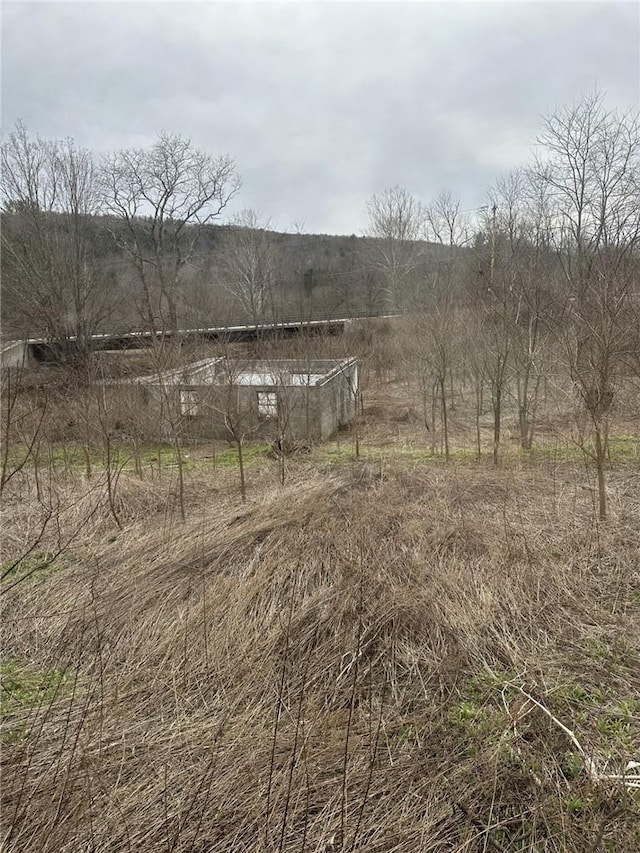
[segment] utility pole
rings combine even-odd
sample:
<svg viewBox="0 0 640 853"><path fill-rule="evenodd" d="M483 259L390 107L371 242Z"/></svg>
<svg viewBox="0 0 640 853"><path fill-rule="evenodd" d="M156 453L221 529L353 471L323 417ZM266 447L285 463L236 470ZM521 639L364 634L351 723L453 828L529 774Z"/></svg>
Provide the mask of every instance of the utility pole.
<svg viewBox="0 0 640 853"><path fill-rule="evenodd" d="M494 274L495 269L496 239L496 227L497 205L495 202L492 206L492 219L490 241L490 282L489 284L491 292L493 290Z"/></svg>

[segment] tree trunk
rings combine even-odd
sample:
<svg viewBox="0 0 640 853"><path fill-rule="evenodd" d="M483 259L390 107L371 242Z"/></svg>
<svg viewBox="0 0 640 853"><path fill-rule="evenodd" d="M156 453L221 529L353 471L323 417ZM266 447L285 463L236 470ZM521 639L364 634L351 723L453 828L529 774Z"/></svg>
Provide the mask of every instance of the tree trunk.
<svg viewBox="0 0 640 853"><path fill-rule="evenodd" d="M482 382L479 382L476 387L476 408L475 419L476 435L477 457L480 461L482 452L480 419L482 414L483 406L483 386Z"/></svg>
<svg viewBox="0 0 640 853"><path fill-rule="evenodd" d="M355 401L353 423L355 454L356 458L360 458L359 426L358 419L359 418L359 414L358 410L359 406L359 393L356 389L355 396Z"/></svg>
<svg viewBox="0 0 640 853"><path fill-rule="evenodd" d="M437 385L432 385L431 398L431 421L432 425L431 438L431 453L435 455L436 445L436 431L435 427L436 423L437 399Z"/></svg>
<svg viewBox="0 0 640 853"><path fill-rule="evenodd" d="M241 496L242 502L246 502L246 488L244 466L242 447L242 438L240 437L235 439L238 451L238 457L241 491Z"/></svg>
<svg viewBox="0 0 640 853"><path fill-rule="evenodd" d="M608 515L608 511L604 469L605 465L606 452L601 433L601 426L599 423L595 425L595 443L598 489L599 520L606 520Z"/></svg>
<svg viewBox="0 0 640 853"><path fill-rule="evenodd" d="M442 419L445 458L448 462L450 455L448 429L448 417L445 384L445 377L443 373L440 378L441 407Z"/></svg>
<svg viewBox="0 0 640 853"><path fill-rule="evenodd" d="M428 414L428 396L426 384L424 380L422 383L422 394L423 414L424 424L427 431L429 432L430 428Z"/></svg>
<svg viewBox="0 0 640 853"><path fill-rule="evenodd" d="M496 386L494 393L494 429L493 452L493 461L495 465L499 465L499 451L501 435L501 409L502 387L500 382Z"/></svg>
<svg viewBox="0 0 640 853"><path fill-rule="evenodd" d="M105 426L105 453L108 503L111 514L119 529L123 527L117 511L116 498L117 476L114 478L114 470L113 468L114 462L112 454L111 441Z"/></svg>
<svg viewBox="0 0 640 853"><path fill-rule="evenodd" d="M455 410L455 397L454 386L453 371L450 367L449 374L450 396L450 406L451 410Z"/></svg>
<svg viewBox="0 0 640 853"><path fill-rule="evenodd" d="M183 458L179 440L176 437L174 444L178 469L178 493L181 518L183 522L186 520L185 512L184 491L184 483Z"/></svg>

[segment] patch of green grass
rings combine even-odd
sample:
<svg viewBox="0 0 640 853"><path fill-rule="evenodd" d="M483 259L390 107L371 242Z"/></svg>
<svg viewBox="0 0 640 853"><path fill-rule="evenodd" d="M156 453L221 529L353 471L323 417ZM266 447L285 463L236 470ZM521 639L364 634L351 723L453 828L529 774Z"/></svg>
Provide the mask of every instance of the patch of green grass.
<svg viewBox="0 0 640 853"><path fill-rule="evenodd" d="M448 720L452 723L466 728L467 724L471 722L475 723L485 716L484 710L471 701L463 700L450 711L448 715Z"/></svg>
<svg viewBox="0 0 640 853"><path fill-rule="evenodd" d="M509 728L509 717L503 706L489 702L484 705L466 698L449 708L446 714L447 723L463 742L469 755L490 754L497 755L506 767L517 760L508 742Z"/></svg>
<svg viewBox="0 0 640 853"><path fill-rule="evenodd" d="M178 455L173 447L169 445L159 445L154 447L150 447L142 454L140 454L140 464L143 470L150 469L159 469L178 466ZM193 458L188 446L181 448L181 456L182 466L184 471L193 471L201 464L198 460ZM135 471L135 459L132 457L124 468L127 471Z"/></svg>
<svg viewBox="0 0 640 853"><path fill-rule="evenodd" d="M582 814L584 809L584 803L582 798L578 796L570 796L565 799L565 805L567 810L571 815L578 816Z"/></svg>
<svg viewBox="0 0 640 853"><path fill-rule="evenodd" d="M581 754L573 750L567 750L564 754L560 763L560 769L564 777L568 781L572 781L580 777L584 769L584 759Z"/></svg>
<svg viewBox="0 0 640 853"><path fill-rule="evenodd" d="M22 665L15 661L6 661L0 665L0 742L9 743L28 737L29 730L24 717L29 710L47 705L55 699L68 695L71 689L72 677L68 670L60 668L38 670Z"/></svg>
<svg viewBox="0 0 640 853"><path fill-rule="evenodd" d="M513 695L515 688L511 686L513 673L501 670L494 672L484 670L467 679L458 690L460 701L446 714L449 722L471 735L484 739L488 742L495 744L504 736L507 716L504 705Z"/></svg>
<svg viewBox="0 0 640 853"><path fill-rule="evenodd" d="M522 458L533 462L538 461L551 461L557 464L582 462L584 458L583 452L578 445L571 443L556 444L536 443L535 438L533 446L527 450L520 447L517 448L518 455Z"/></svg>
<svg viewBox="0 0 640 853"><path fill-rule="evenodd" d="M159 443L145 442L138 446L137 452L140 463L143 468L154 467L161 467L176 464L177 460L175 450L173 446L167 443ZM123 444L116 448L119 456L129 458L124 470L133 470L135 466L135 455L133 445L127 444ZM188 454L183 451L183 456L187 456L186 463L188 460Z"/></svg>
<svg viewBox="0 0 640 853"><path fill-rule="evenodd" d="M611 640L605 637L603 638L593 638L586 640L584 648L586 656L595 661L606 664L614 668L620 667L635 668L640 664L638 649L632 645L623 637L616 637Z"/></svg>
<svg viewBox="0 0 640 853"><path fill-rule="evenodd" d="M50 466L55 470L85 470L87 462L87 453L92 468L99 468L102 462L101 454L95 449L86 450L83 446L75 442L71 442L67 444L51 445L41 445L37 450L37 463L40 468ZM10 467L22 461L28 453L27 447L22 445L15 445L10 450L8 460ZM32 467L36 461L36 450L27 457L27 466Z"/></svg>
<svg viewBox="0 0 640 853"><path fill-rule="evenodd" d="M505 694L508 698L514 690L508 688L514 677L514 673L504 670L499 670L492 672L485 670L469 679L463 689L465 694L472 697L477 701L486 702L496 702L501 695L503 690L506 688Z"/></svg>
<svg viewBox="0 0 640 853"><path fill-rule="evenodd" d="M40 466L52 465L54 469L59 471L84 472L88 462L92 471L98 472L105 470L107 463L106 449L98 447L87 447L76 442L65 444L44 446L39 449L38 460ZM143 469L169 467L177 464L177 456L174 448L171 444L163 442L145 442L137 446L137 454L139 463ZM112 442L110 449L110 460L112 467L130 472L136 469L135 459L136 455L133 443L129 441ZM11 452L9 462L22 460L25 452L25 448L15 447ZM182 452L185 469L192 470L195 466L186 447ZM33 466L34 460L32 455L27 464Z"/></svg>
<svg viewBox="0 0 640 853"><path fill-rule="evenodd" d="M458 691L461 701L454 715L461 719L472 719L474 708L478 711L476 718L484 717L488 720L500 718L501 721L505 714L505 701L507 705L517 690L514 684L514 673L506 670L499 670L493 671L484 670L464 680Z"/></svg>
<svg viewBox="0 0 640 853"><path fill-rule="evenodd" d="M191 471L201 466L207 469L212 468L229 468L238 466L238 454L237 447L233 446L213 456L207 456L193 459L189 444L180 448L184 470ZM177 455L173 446L167 443L145 443L138 448L138 457L142 469L170 467L177 465ZM272 449L270 445L265 443L249 443L243 446L243 462L245 466L257 465L271 458ZM127 461L124 467L124 471L135 471L135 459L132 445L123 445L118 448L119 457L127 456Z"/></svg>
<svg viewBox="0 0 640 853"><path fill-rule="evenodd" d="M270 445L262 443L244 445L242 449L243 465L249 467L260 464L264 462L272 457L272 449ZM207 466L224 468L235 467L239 466L239 460L237 447L232 447L217 454L214 458L207 459Z"/></svg>
<svg viewBox="0 0 640 853"><path fill-rule="evenodd" d="M176 466L178 459L175 449L172 444L161 442L144 442L136 448L129 442L113 443L110 450L111 466L127 472L132 472L136 470L136 454L140 467L144 470ZM104 470L106 466L106 456L104 451L97 451L92 457L92 466L97 470ZM185 470L192 470L196 467L186 447L182 448L182 462ZM84 466L84 457L82 463Z"/></svg>
<svg viewBox="0 0 640 853"><path fill-rule="evenodd" d="M56 468L69 468L84 467L86 464L87 453L83 447L75 443L56 446L50 446L45 448L41 456L41 460L46 464L51 464ZM98 454L93 450L88 451L89 458L92 464L97 464L99 460Z"/></svg>
<svg viewBox="0 0 640 853"><path fill-rule="evenodd" d="M60 561L50 552L36 551L23 558L15 566L12 561L6 561L0 564L0 576L4 583L13 583L18 580L25 579L32 581L38 580L48 576L62 568Z"/></svg>
<svg viewBox="0 0 640 853"><path fill-rule="evenodd" d="M629 698L620 700L616 709L616 713L622 718L631 720L637 717L640 713L640 700L633 698Z"/></svg>
<svg viewBox="0 0 640 853"><path fill-rule="evenodd" d="M449 451L449 459L442 450L434 453L428 448L407 448L403 454L413 461L418 462L446 463L457 462L465 462L477 460L476 448L466 447L451 447Z"/></svg>
<svg viewBox="0 0 640 853"><path fill-rule="evenodd" d="M625 746L629 745L630 724L629 720L606 716L598 720L597 727L598 731L607 741L616 742Z"/></svg>
<svg viewBox="0 0 640 853"><path fill-rule="evenodd" d="M609 435L609 452L613 462L640 462L640 442L637 436L621 435Z"/></svg>
<svg viewBox="0 0 640 853"><path fill-rule="evenodd" d="M601 705L605 699L604 693L598 688L587 688L580 684L572 683L562 686L553 692L553 707L557 707L561 708L567 705L575 707L593 707Z"/></svg>
<svg viewBox="0 0 640 853"><path fill-rule="evenodd" d="M581 738L580 730L590 730L610 758L634 752L633 726L640 709L640 702L634 697L613 698L610 690L597 688L587 688L579 684L568 684L554 691L549 706L558 717L576 729L579 739ZM576 777L582 759L574 753L567 753L561 765L561 769L566 778L570 780Z"/></svg>
<svg viewBox="0 0 640 853"><path fill-rule="evenodd" d="M534 439L533 447L529 450L518 449L521 457L532 460L551 460L558 463L570 463L583 462L585 453L595 455L594 443L589 439L584 442L584 450L580 445L573 442L553 443L539 443ZM608 452L612 464L626 464L640 462L640 443L637 437L624 435L610 435L608 441Z"/></svg>
<svg viewBox="0 0 640 853"><path fill-rule="evenodd" d="M585 641L584 646L585 654L590 658L597 661L606 661L609 654L609 647L607 642L603 639L591 638Z"/></svg>
<svg viewBox="0 0 640 853"><path fill-rule="evenodd" d="M405 746L415 746L418 742L418 737L417 732L413 725L409 724L402 727L394 736L395 743L400 747Z"/></svg>
<svg viewBox="0 0 640 853"><path fill-rule="evenodd" d="M131 442L114 442L110 449L110 460L113 468L129 473L137 471L136 461L143 471L160 470L177 466L177 455L173 445L165 442L145 442L135 447ZM39 456L39 463L44 466L51 464L55 470L82 473L87 469L87 449L80 444L70 443L41 449ZM201 466L205 468L228 467L237 467L238 463L237 447L231 447L212 457L193 458L189 444L181 447L181 453L184 471L191 471ZM243 461L246 466L257 465L271 458L271 446L265 443L250 443L243 447ZM107 462L105 451L99 448L92 448L88 451L91 470L97 473L105 470ZM17 460L21 456L17 447L13 452ZM33 465L32 457L28 464Z"/></svg>
<svg viewBox="0 0 640 853"><path fill-rule="evenodd" d="M637 718L640 703L634 698L620 700L614 705L604 710L602 715L597 722L597 729L610 752L618 750L631 751L634 747L632 733L632 724Z"/></svg>
<svg viewBox="0 0 640 853"><path fill-rule="evenodd" d="M339 445L335 442L327 442L316 446L309 458L311 462L330 463L350 462L355 460L355 449L353 445L342 443ZM370 458L371 447L360 447L360 454L362 458Z"/></svg>

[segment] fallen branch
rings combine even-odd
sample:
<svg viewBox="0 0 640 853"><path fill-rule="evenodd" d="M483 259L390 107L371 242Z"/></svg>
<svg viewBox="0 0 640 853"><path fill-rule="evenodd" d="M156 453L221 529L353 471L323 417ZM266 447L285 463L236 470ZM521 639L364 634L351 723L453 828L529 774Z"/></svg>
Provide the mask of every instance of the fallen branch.
<svg viewBox="0 0 640 853"><path fill-rule="evenodd" d="M607 781L613 781L622 782L626 787L640 789L640 775L636 772L629 776L625 774L604 774L598 771L597 765L586 753L575 734L556 717L541 703L520 687L519 691L525 698L536 706L558 726L569 738L583 758L584 766L588 776L594 783L601 783ZM631 761L626 766L626 770L636 771L640 766L639 762Z"/></svg>

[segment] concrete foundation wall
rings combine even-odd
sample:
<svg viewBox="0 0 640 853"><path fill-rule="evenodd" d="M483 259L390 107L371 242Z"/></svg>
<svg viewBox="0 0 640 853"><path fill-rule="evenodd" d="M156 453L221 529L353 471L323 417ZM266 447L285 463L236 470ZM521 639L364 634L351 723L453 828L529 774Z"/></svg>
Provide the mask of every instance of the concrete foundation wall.
<svg viewBox="0 0 640 853"><path fill-rule="evenodd" d="M15 341L3 346L1 352L1 367L4 369L16 369L33 367L35 363L30 346L26 341Z"/></svg>
<svg viewBox="0 0 640 853"><path fill-rule="evenodd" d="M144 435L163 440L170 439L175 433L186 439L220 438L230 440L234 432L251 440L273 440L281 436L291 440L327 440L339 428L349 423L355 413L358 382L357 363L349 362L344 368L315 385L240 385L182 384L161 388L153 383L123 384L108 387L114 410L120 410L122 421L131 424ZM276 394L277 415L265 416L259 412L258 394ZM327 369L326 362L311 365L311 370Z"/></svg>

